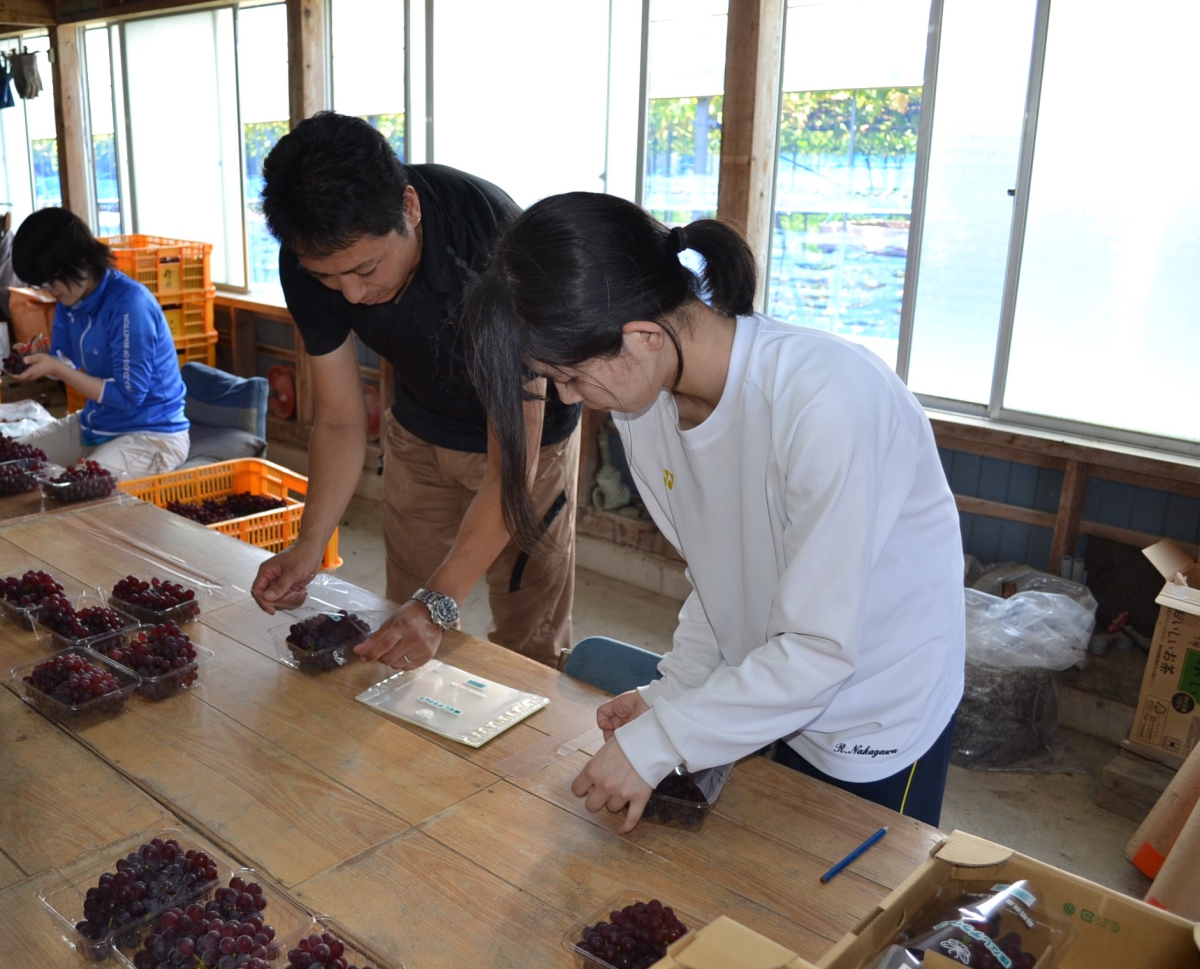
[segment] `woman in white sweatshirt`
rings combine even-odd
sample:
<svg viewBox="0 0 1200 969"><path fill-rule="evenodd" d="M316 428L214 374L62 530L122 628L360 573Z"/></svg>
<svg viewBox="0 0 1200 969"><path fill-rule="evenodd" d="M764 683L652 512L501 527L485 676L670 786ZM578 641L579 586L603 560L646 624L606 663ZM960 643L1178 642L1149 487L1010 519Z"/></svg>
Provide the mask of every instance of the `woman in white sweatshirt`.
<svg viewBox="0 0 1200 969"><path fill-rule="evenodd" d="M963 686L964 616L960 525L927 418L911 393L879 357L836 336L782 323L752 312L756 271L750 249L732 229L711 219L669 230L630 202L606 195L573 193L544 199L515 220L499 240L464 309L463 321L475 381L503 451L502 499L509 530L527 546L537 541L538 522L525 485L528 458L520 415L530 372L554 380L561 400L612 410L639 493L656 524L686 560L694 591L683 606L673 645L658 667L662 678L601 705L597 716L607 742L572 784L589 809L629 810L621 832L633 829L653 788L680 763L692 771L727 764L779 739L777 761L934 825L939 819L954 718ZM700 276L679 262L685 248L704 257Z"/></svg>

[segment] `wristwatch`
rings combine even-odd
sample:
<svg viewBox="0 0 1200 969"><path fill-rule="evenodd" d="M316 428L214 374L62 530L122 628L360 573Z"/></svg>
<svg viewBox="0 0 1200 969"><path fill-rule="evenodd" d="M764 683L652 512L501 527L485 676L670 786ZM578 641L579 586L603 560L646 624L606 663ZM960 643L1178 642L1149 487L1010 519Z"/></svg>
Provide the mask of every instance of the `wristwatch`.
<svg viewBox="0 0 1200 969"><path fill-rule="evenodd" d="M438 592L421 588L411 598L426 605L432 621L444 630L451 628L459 619L459 609L454 599Z"/></svg>

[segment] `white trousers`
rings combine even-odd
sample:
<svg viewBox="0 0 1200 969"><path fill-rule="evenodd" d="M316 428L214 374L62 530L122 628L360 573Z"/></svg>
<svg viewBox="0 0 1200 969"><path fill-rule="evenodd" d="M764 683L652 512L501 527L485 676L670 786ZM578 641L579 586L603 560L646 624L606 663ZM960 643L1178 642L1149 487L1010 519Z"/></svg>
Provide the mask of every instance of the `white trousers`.
<svg viewBox="0 0 1200 969"><path fill-rule="evenodd" d="M84 444L78 414L71 414L19 439L22 443L32 444L45 451L50 462L68 467L82 458L94 460L119 477L135 478L172 471L186 461L190 446L190 435L188 431L166 434L139 432L120 435L100 445L90 446Z"/></svg>

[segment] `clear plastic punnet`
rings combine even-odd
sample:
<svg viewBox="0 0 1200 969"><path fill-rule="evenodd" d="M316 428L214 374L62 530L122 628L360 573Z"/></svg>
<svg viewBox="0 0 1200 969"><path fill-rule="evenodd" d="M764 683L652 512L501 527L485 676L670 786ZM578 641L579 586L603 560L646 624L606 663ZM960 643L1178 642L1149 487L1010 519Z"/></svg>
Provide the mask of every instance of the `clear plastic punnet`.
<svg viewBox="0 0 1200 969"><path fill-rule="evenodd" d="M154 624L173 622L180 625L190 622L201 614L204 600L211 594L211 588L198 587L183 577L160 567L134 573L104 587L101 591L109 605L143 623Z"/></svg>
<svg viewBox="0 0 1200 969"><path fill-rule="evenodd" d="M651 967L666 954L666 948L685 935L702 927L702 923L687 914L674 909L669 899L658 900L648 892L626 890L610 897L574 923L562 938L562 945L572 956L575 969L616 969L623 965Z"/></svg>
<svg viewBox="0 0 1200 969"><path fill-rule="evenodd" d="M277 656L281 663L307 673L325 672L342 666L354 659L353 649L372 635L390 616L388 612L372 611L349 611L344 608L326 611L303 607L288 611L293 620L271 628L270 633L275 643Z"/></svg>
<svg viewBox="0 0 1200 969"><path fill-rule="evenodd" d="M359 694L357 699L387 715L422 727L447 738L474 747L478 747L548 704L550 699L502 685L434 660L415 670L393 674Z"/></svg>
<svg viewBox="0 0 1200 969"><path fill-rule="evenodd" d="M160 672L151 672L153 660L148 660L145 665L139 662L133 650L137 645L137 639L150 636L157 627L148 625L138 625L120 639L104 640L93 647L107 658L138 676L140 683L138 689L138 694L150 701L164 700L184 690L195 688L199 683L201 673L216 656L212 651L191 641L185 632L179 635L185 638L196 656L176 667Z"/></svg>
<svg viewBox="0 0 1200 969"><path fill-rule="evenodd" d="M0 498L26 493L37 489L43 476L58 476L64 469L59 466L34 458L25 458L0 463Z"/></svg>
<svg viewBox="0 0 1200 969"><path fill-rule="evenodd" d="M378 611L378 600L362 589L330 574L322 572L315 576L307 587L308 596L303 608L319 611L336 612L343 610L350 612ZM302 610L288 610L295 615Z"/></svg>
<svg viewBox="0 0 1200 969"><path fill-rule="evenodd" d="M297 963L290 958L294 953L300 962L314 969L325 969L318 961L306 961L300 954L324 945L330 948L330 960L340 958L348 969L405 969L404 965L398 958L386 958L365 944L355 939L334 920L326 916L317 916L311 923L283 938L280 945L280 958L277 964L278 969L297 969Z"/></svg>
<svg viewBox="0 0 1200 969"><path fill-rule="evenodd" d="M690 773L680 765L653 790L642 816L641 820L666 825L672 825L688 829L700 829L720 794L733 768L731 764Z"/></svg>
<svg viewBox="0 0 1200 969"><path fill-rule="evenodd" d="M68 578L41 570L31 569L24 572L9 574L0 579L0 612L13 623L28 631L33 631L32 613L38 608L42 599L41 592L28 593L26 582L31 574L47 576L62 589L57 593L66 597L74 604L84 595L93 591Z"/></svg>
<svg viewBox="0 0 1200 969"><path fill-rule="evenodd" d="M84 594L72 601L76 613L93 608L106 608L117 616L108 615L105 620L121 621L120 627L115 629L105 629L86 635L77 637L46 624L47 617L34 610L30 616L35 634L39 642L52 649L62 649L72 646L85 646L107 654L111 646L123 641L128 633L138 625L137 620L106 606L104 600L90 594Z"/></svg>
<svg viewBox="0 0 1200 969"><path fill-rule="evenodd" d="M32 706L51 719L77 727L118 714L141 682L137 675L87 648L77 646L65 649L41 660L14 667L9 671L17 691ZM35 669L54 663L59 657L78 656L94 667L109 673L118 681L118 688L104 694L75 702L57 697L54 688L43 689L33 683Z"/></svg>
<svg viewBox="0 0 1200 969"><path fill-rule="evenodd" d="M94 500L106 497L116 489L118 478L110 472L97 473L61 481L67 471L54 475L43 475L39 480L44 497L65 504Z"/></svg>

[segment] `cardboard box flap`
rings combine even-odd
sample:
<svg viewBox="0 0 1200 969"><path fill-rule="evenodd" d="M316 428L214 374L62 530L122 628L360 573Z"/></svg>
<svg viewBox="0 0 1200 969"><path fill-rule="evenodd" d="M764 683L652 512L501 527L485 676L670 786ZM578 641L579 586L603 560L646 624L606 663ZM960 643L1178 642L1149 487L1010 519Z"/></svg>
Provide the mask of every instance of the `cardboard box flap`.
<svg viewBox="0 0 1200 969"><path fill-rule="evenodd" d="M941 861L957 867L989 867L1001 864L1014 855L1014 850L956 829L937 852L936 857Z"/></svg>
<svg viewBox="0 0 1200 969"><path fill-rule="evenodd" d="M1197 950L1200 951L1200 923L1196 923L1193 928L1193 937Z"/></svg>
<svg viewBox="0 0 1200 969"><path fill-rule="evenodd" d="M725 916L721 916L697 934L688 946L673 954L677 964L685 969L722 969L735 965L741 969L781 969L797 958L795 953Z"/></svg>
<svg viewBox="0 0 1200 969"><path fill-rule="evenodd" d="M1181 573L1186 574L1192 566L1196 564L1176 543L1169 539L1165 539L1147 548L1143 549L1143 553L1168 582L1172 581L1177 574Z"/></svg>

